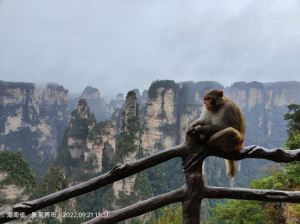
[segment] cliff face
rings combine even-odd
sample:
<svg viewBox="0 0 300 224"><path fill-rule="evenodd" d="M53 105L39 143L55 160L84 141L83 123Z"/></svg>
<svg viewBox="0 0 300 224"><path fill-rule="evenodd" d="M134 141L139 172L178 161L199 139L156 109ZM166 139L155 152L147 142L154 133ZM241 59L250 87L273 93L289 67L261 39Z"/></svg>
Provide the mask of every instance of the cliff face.
<svg viewBox="0 0 300 224"><path fill-rule="evenodd" d="M8 184L0 187L0 210L2 211L6 211L10 209L13 204L13 202L17 200L22 201L24 201L28 199L30 197L26 194L25 193L25 188L20 186L16 186L15 184ZM6 178L9 174L6 172L0 172L0 182Z"/></svg>
<svg viewBox="0 0 300 224"><path fill-rule="evenodd" d="M108 106L108 112L110 115L115 113L115 111L120 109L122 108L125 101L124 99L124 95L120 93L118 94L117 94L116 98L110 101L109 105Z"/></svg>
<svg viewBox="0 0 300 224"><path fill-rule="evenodd" d="M173 81L167 80L165 81L158 81L153 83L150 87L148 93L148 99L145 108L145 113L143 117L144 126L142 138L142 145L145 150L149 150L150 154L159 150L173 146L183 141L184 141L185 134L188 124L200 116L202 105L202 99L205 91L214 88L223 88L222 85L215 82L201 82L195 83L191 82L181 83L176 83Z"/></svg>
<svg viewBox="0 0 300 224"><path fill-rule="evenodd" d="M222 85L215 82L201 82L195 83L191 82L181 83L175 83L171 81L159 81L152 84L149 90L148 99L143 117L144 127L142 138L142 145L145 150L156 151L160 149L169 147L184 141L184 136L186 129L191 122L200 116L203 105L203 97L206 90L213 89L223 89ZM286 123L282 117L287 111L287 106L292 103L300 103L300 99L298 96L300 93L300 82L286 82L266 83L252 82L248 83L244 82L238 82L225 89L225 95L235 101L242 109L246 116L247 122L247 140L246 144L256 144L268 147L282 147L286 137Z"/></svg>
<svg viewBox="0 0 300 224"><path fill-rule="evenodd" d="M44 87L35 86L33 83L18 83L4 82L0 81L0 150L20 151L36 172L41 169L41 164L45 164L49 158L55 158L57 145L61 138L62 133L67 121L67 91L61 86L54 84L49 84Z"/></svg>
<svg viewBox="0 0 300 224"><path fill-rule="evenodd" d="M215 82L197 82L175 83L171 81L159 81L152 84L148 92L148 99L143 118L144 126L142 138L142 146L146 152L152 153L164 148L172 146L184 141L186 129L191 122L200 116L203 105L203 97L206 90L213 89L223 89L223 86ZM225 95L239 104L246 116L247 122L247 132L246 145L256 144L270 148L277 147L282 147L286 139L286 123L283 117L287 110L287 106L292 103L300 104L300 82L286 82L266 83L252 82L248 83L244 82L238 82L225 89ZM243 160L240 165L241 171L236 179L235 184L242 186L246 186L251 179L259 177L263 170L266 163L265 161L251 160ZM209 183L215 185L229 185L228 180L225 176L225 169L223 160L213 159L209 158L206 162L206 175Z"/></svg>
<svg viewBox="0 0 300 224"><path fill-rule="evenodd" d="M117 156L116 160L121 163L129 163L138 159L138 155L141 143L140 142L140 133L139 110L138 99L137 95L134 91L130 91L127 95L125 101L124 110L121 117L121 132L117 141L118 141L117 152ZM116 182L113 185L114 194L117 199L121 198L120 197L120 192L128 196L134 194L134 186L136 178L136 174Z"/></svg>
<svg viewBox="0 0 300 224"><path fill-rule="evenodd" d="M203 96L208 89L224 89L221 84L214 82L191 82L177 83L167 80L154 82L140 97L138 91L130 91L124 102L124 96L119 94L116 100L111 101L109 108L112 117L110 121L97 122L95 117L89 107L88 100L81 99L71 114L70 121L65 132L63 142L58 150L58 154L73 180L69 185L107 171L111 169L115 163L129 163L144 156L178 144L184 141L186 129L191 122L199 117L203 106ZM62 131L67 115L66 111L67 91L57 85L49 85L44 88L38 88L32 84L16 83L1 83L0 94L0 146L2 150L19 150L24 154L26 159L39 166L40 158L45 158L49 155L55 155L55 145L59 136L63 136ZM225 95L239 104L246 115L247 121L247 144L255 144L267 147L282 147L286 137L286 123L283 118L290 103L300 103L300 82L292 82L262 83L254 82L248 83L240 82L225 88ZM158 194L173 189L182 174L179 160L172 160L167 164L149 172L144 176L135 175L115 183L110 191L106 192L116 208L126 205L132 199L141 200L144 194L140 190L145 186L149 186L148 196L154 192ZM223 160L207 158L206 163L206 177L209 185L229 185L228 180L225 176L225 168ZM237 185L244 186L252 179L258 177L266 161L250 160L243 160L240 165L241 170L235 180ZM82 96L89 99L101 99L99 91L92 88L85 91ZM103 207L111 206L103 203ZM174 177L174 173L179 174Z"/></svg>
<svg viewBox="0 0 300 224"><path fill-rule="evenodd" d="M282 147L287 137L286 130L286 123L283 118L283 115L288 112L287 106L292 103L300 104L300 100L299 96L300 90L300 82L288 82L264 83L253 82L249 83L239 82L241 83L236 83L225 89L225 95L232 99L240 105L246 116L247 120L247 139L246 144L253 144L262 145L266 147Z"/></svg>
<svg viewBox="0 0 300 224"><path fill-rule="evenodd" d="M0 150L21 151L24 156L35 170L40 170L41 164L47 163L46 159L55 157L57 145L61 138L68 117L67 104L67 90L60 86L53 84L49 84L44 87L38 87L30 83L22 83L0 82ZM141 146L149 154L174 145L184 141L184 134L189 124L200 115L202 108L202 99L205 91L214 88L224 88L217 82L191 82L177 83L167 80L154 82L149 89L140 96L137 90L133 91L139 104L140 122L142 123ZM242 108L247 118L247 144L257 144L269 147L282 147L286 137L285 127L286 123L283 119L283 114L287 112L287 105L291 103L299 103L299 82L286 82L266 83L250 82L252 83L239 82L225 89L225 95L237 102ZM103 150L107 152L107 156L111 157L111 153L115 153L116 145L115 135L123 131L124 126L123 119L127 120L130 113L137 113L127 108L132 102L125 103L123 94L118 94L117 98L111 101L110 105L106 105L106 110L100 113L112 114L111 123L103 122L100 127L94 120L94 128L98 128L99 133L90 129L89 132L99 135L97 145L90 138L75 140L69 136L68 145L75 150L70 151L72 157L88 156L87 152L83 153L82 147L89 151L94 151L97 156L98 171L102 170L100 163L103 159ZM100 104L105 105L98 89L91 87L87 87L82 94L87 103L91 102L95 107L92 111L101 111ZM129 114L122 115L123 110ZM79 152L76 148L80 148Z"/></svg>
<svg viewBox="0 0 300 224"><path fill-rule="evenodd" d="M91 113L87 103L85 99L80 99L78 105L76 109L72 111L69 125L65 132L65 141L63 144L61 151L65 152L71 158L69 159L75 163L69 167L71 170L76 169L76 166L81 165L87 166L86 167L85 173L97 173L102 172L103 168L104 156L104 151L110 158L113 153L114 155L115 147L115 130L111 122L97 122L93 113Z"/></svg>
<svg viewBox="0 0 300 224"><path fill-rule="evenodd" d="M111 114L110 114L108 105L105 101L103 97L101 95L99 89L89 86L87 86L83 91L81 95L78 97L73 98L69 103L69 106L70 110L76 109L77 103L80 99L85 99L87 102L89 106L90 110L95 116L95 118L99 121L105 120L110 118Z"/></svg>
<svg viewBox="0 0 300 224"><path fill-rule="evenodd" d="M150 95L146 104L144 119L144 123L145 127L144 132L142 138L142 147L145 149L149 149L150 154L160 149L169 147L176 144L176 135L172 135L172 133L164 134L164 131L168 129L172 132L176 128L175 124L177 120L176 111L176 98L175 100L176 92L176 87L175 82L173 86L166 86L162 85L152 89L151 90L152 95Z"/></svg>
<svg viewBox="0 0 300 224"><path fill-rule="evenodd" d="M115 155L116 141L116 130L111 121L103 121L97 122L93 113L91 112L87 102L85 99L80 99L76 108L71 113L69 124L65 130L63 140L58 149L58 156L56 159L55 167L49 170L48 179L54 178L52 182L47 181L46 185L49 189L53 189L52 186L58 186L55 190L73 186L79 183L90 179L98 175L111 169ZM62 220L62 211L99 211L100 207L106 202L100 198L106 192L102 190L92 192L88 195L86 195L69 200L65 205L56 205L55 210L59 214L59 219ZM44 193L48 195L52 191Z"/></svg>

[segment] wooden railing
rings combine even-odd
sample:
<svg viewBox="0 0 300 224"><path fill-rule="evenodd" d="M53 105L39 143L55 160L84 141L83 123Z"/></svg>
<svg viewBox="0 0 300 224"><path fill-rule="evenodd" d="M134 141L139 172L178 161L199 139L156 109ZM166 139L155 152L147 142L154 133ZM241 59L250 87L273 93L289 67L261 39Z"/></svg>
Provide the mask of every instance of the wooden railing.
<svg viewBox="0 0 300 224"><path fill-rule="evenodd" d="M132 175L176 157L181 157L183 170L185 174L186 181L185 185L175 190L137 203L118 210L108 212L108 216L99 216L84 223L93 224L97 223L106 224L116 223L157 209L166 205L178 202L182 202L182 224L196 224L200 223L200 211L203 198L209 198L213 199L220 198L281 202L300 203L300 191L257 190L259 189L238 188L214 187L205 185L202 173L202 166L204 159L210 156L215 156L232 160L240 160L246 158L254 158L271 160L272 161L286 163L294 161L300 161L300 150L267 149L257 146L249 146L244 148L241 152L227 153L205 148L198 139L187 135L185 143L177 146L166 149L148 157L126 164L116 166L110 171L90 180L69 188L56 192L35 200L24 202L14 205L12 211L0 212L0 224L17 218L8 215L9 213L16 212L26 214L26 215L44 208L66 200L98 189L114 182Z"/></svg>

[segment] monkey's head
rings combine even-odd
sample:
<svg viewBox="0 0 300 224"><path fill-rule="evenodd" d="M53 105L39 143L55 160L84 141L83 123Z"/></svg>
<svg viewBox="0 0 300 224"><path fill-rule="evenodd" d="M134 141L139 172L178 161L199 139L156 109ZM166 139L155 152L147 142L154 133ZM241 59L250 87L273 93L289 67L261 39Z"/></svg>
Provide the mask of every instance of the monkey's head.
<svg viewBox="0 0 300 224"><path fill-rule="evenodd" d="M223 104L224 103L223 94L223 90L211 90L206 93L204 97L204 103L207 110L212 111L218 111Z"/></svg>

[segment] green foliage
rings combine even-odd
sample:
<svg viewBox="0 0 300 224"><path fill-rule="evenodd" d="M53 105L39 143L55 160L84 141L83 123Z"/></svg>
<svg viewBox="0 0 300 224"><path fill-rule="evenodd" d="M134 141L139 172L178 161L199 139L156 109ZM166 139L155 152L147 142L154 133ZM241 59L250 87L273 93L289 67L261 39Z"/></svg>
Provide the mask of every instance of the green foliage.
<svg viewBox="0 0 300 224"><path fill-rule="evenodd" d="M300 105L294 104L292 104L288 106L288 113L284 115L285 120L288 120L288 131L289 135L294 135L292 134L299 133L300 131Z"/></svg>
<svg viewBox="0 0 300 224"><path fill-rule="evenodd" d="M140 125L139 118L135 116L133 116L128 118L126 126L127 130L121 133L118 138L117 143L117 147L115 159L118 162L122 162L122 160L123 156L138 149L136 142L141 140L140 139L139 133L140 131Z"/></svg>
<svg viewBox="0 0 300 224"><path fill-rule="evenodd" d="M88 133L88 123L87 119L83 118L77 118L72 121L72 128L69 129L69 136L72 137L80 139L85 139Z"/></svg>
<svg viewBox="0 0 300 224"><path fill-rule="evenodd" d="M263 209L262 203L258 202L254 202L239 200L230 200L223 204L219 204L214 208L212 210L212 217L205 222L207 224L268 224L266 213Z"/></svg>
<svg viewBox="0 0 300 224"><path fill-rule="evenodd" d="M88 132L88 136L87 136L89 140L91 140L95 141L96 144L101 144L103 140L102 141L101 134L102 133L104 128L107 126L112 126L112 125L111 121L99 121L101 122L97 122L92 129Z"/></svg>
<svg viewBox="0 0 300 224"><path fill-rule="evenodd" d="M101 209L105 208L109 210L111 210L113 209L112 200L114 197L114 193L112 184L110 184L102 189L102 188L98 191L100 192L99 196L99 199L97 203L98 203L100 207L101 205ZM97 211L101 211L100 209Z"/></svg>
<svg viewBox="0 0 300 224"><path fill-rule="evenodd" d="M145 199L149 198L153 195L153 191L151 187L149 179L148 174L147 172L140 172L139 174L138 172L134 185L134 189L136 194L140 196L140 199Z"/></svg>
<svg viewBox="0 0 300 224"><path fill-rule="evenodd" d="M47 173L42 182L40 188L40 195L44 195L52 193L63 189L68 187L68 181L69 181L66 177L64 173L64 169L62 167L53 165L49 168Z"/></svg>
<svg viewBox="0 0 300 224"><path fill-rule="evenodd" d="M288 178L287 178L290 184L290 188L292 188L300 186L300 162L298 161L296 162L287 164L285 168L285 173Z"/></svg>
<svg viewBox="0 0 300 224"><path fill-rule="evenodd" d="M132 90L128 92L126 98L127 99L131 97L132 97L136 98L136 94L135 91Z"/></svg>
<svg viewBox="0 0 300 224"><path fill-rule="evenodd" d="M129 205L131 205L135 203L139 200L139 195L135 194L137 193L135 192L129 195L126 194L122 191L120 191L119 194L119 198L117 200L117 204L121 207L125 207Z"/></svg>
<svg viewBox="0 0 300 224"><path fill-rule="evenodd" d="M296 162L286 165L283 170L277 171L271 175L270 176L255 180L251 183L251 187L253 188L262 189L268 189L285 190L289 190L299 186L300 184L300 175L299 177L300 169L300 162Z"/></svg>
<svg viewBox="0 0 300 224"><path fill-rule="evenodd" d="M169 191L178 188L184 184L184 177L182 171L181 164L181 160L179 159L171 159L173 160L168 161L146 170L143 172L146 172L150 183L150 185L154 195L158 195Z"/></svg>
<svg viewBox="0 0 300 224"><path fill-rule="evenodd" d="M285 120L288 120L288 139L286 143L287 148L291 149L289 150L300 148L300 105L292 104L288 106L288 113L284 115Z"/></svg>
<svg viewBox="0 0 300 224"><path fill-rule="evenodd" d="M148 97L151 99L156 99L157 97L157 90L160 88L164 88L165 90L169 89L173 89L175 91L177 87L177 84L172 80L159 80L152 82L152 83L148 91Z"/></svg>
<svg viewBox="0 0 300 224"><path fill-rule="evenodd" d="M36 176L40 176L44 173L48 166L52 158L49 151L48 153L47 150L44 155L37 153L36 149L39 144L40 133L39 135L39 133L35 131L30 131L32 130L28 127L22 127L24 128L19 128L17 131L11 132L6 135L4 135L2 140L5 147L5 150L10 151L20 151L23 157L28 163L33 171L38 175Z"/></svg>
<svg viewBox="0 0 300 224"><path fill-rule="evenodd" d="M61 142L58 147L57 152L57 157L55 161L55 164L57 164L61 166L62 167L70 167L72 162L72 159L69 151L68 150L68 129L70 128L66 128L66 129Z"/></svg>
<svg viewBox="0 0 300 224"><path fill-rule="evenodd" d="M89 126L96 124L96 120L94 114L90 112L89 108L86 101L84 99L80 99L78 103L78 107L74 110L71 113L71 119L69 127L69 136L72 137L79 139L85 139L88 135L89 130ZM87 117L83 116L82 118L82 113L86 114Z"/></svg>
<svg viewBox="0 0 300 224"><path fill-rule="evenodd" d="M0 171L9 174L0 182L0 186L9 185L9 184L13 184L20 187L25 187L27 192L29 192L33 190L36 186L35 178L27 163L22 157L20 153L9 152L3 151L4 152L0 152Z"/></svg>
<svg viewBox="0 0 300 224"><path fill-rule="evenodd" d="M47 174L44 177L42 181L38 184L37 190L34 192L33 197L35 198L39 198L50 194L66 188L68 187L69 179L65 176L63 167L57 165L53 165L48 168ZM38 224L42 223L49 224L62 224L55 218L49 218L45 219L41 219L43 220L36 219L31 222L33 224L38 223ZM54 206L50 206L43 210L45 212L53 212L54 210ZM64 208L65 205L66 207L67 201L65 201L55 205Z"/></svg>
<svg viewBox="0 0 300 224"><path fill-rule="evenodd" d="M137 219L138 218L134 218L130 220L130 224L143 224L143 222L142 221ZM129 220L128 219L128 221L129 221Z"/></svg>
<svg viewBox="0 0 300 224"><path fill-rule="evenodd" d="M252 88L259 89L264 89L264 84L256 81L248 82L250 83L242 81L240 82L236 82L231 86L232 88L246 91Z"/></svg>
<svg viewBox="0 0 300 224"><path fill-rule="evenodd" d="M118 139L117 144L116 160L118 161L122 161L122 159L123 155L127 154L136 150L137 148L137 146L135 144L135 140L134 136L131 135L126 133L121 133Z"/></svg>
<svg viewBox="0 0 300 224"><path fill-rule="evenodd" d="M261 189L272 189L281 190L285 190L289 188L290 184L288 183L289 181L290 180L286 179L286 176L283 171L278 171L272 175L252 181L250 185L252 188Z"/></svg>
<svg viewBox="0 0 300 224"><path fill-rule="evenodd" d="M114 152L112 147L109 143L105 143L104 145L103 154L102 165L102 169L103 173L104 173L110 170L114 167L115 164L114 163L113 156L114 158Z"/></svg>
<svg viewBox="0 0 300 224"><path fill-rule="evenodd" d="M153 224L181 224L182 222L182 216L181 205L170 205L172 206L163 207L165 208L161 209L161 213L159 217L152 222L150 223Z"/></svg>
<svg viewBox="0 0 300 224"><path fill-rule="evenodd" d="M127 129L128 127L128 134L132 136L135 136L140 130L141 132L140 128L140 124L139 117L135 116L131 116L133 117L129 117L128 120Z"/></svg>
<svg viewBox="0 0 300 224"><path fill-rule="evenodd" d="M285 145L286 145L286 147L292 150L292 149L296 149L300 148L300 132L298 133L290 134L290 135Z"/></svg>

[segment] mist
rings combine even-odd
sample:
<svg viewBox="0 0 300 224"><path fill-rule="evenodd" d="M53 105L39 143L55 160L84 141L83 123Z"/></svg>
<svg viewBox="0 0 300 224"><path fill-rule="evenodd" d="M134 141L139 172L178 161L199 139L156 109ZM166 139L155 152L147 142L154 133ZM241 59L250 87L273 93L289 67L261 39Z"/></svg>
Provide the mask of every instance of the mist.
<svg viewBox="0 0 300 224"><path fill-rule="evenodd" d="M135 88L142 90L148 88L152 81L159 79L171 79L177 81L217 81L227 86L236 81L258 81L265 82L295 80L300 82L300 31L299 27L300 15L300 2L296 0L278 1L264 0L260 1L246 0L242 1L230 0L222 2L214 0L210 1L199 0L183 1L178 0L152 1L142 1L132 0L128 1L74 0L47 0L43 1L33 0L1 0L0 5L0 80L42 83L53 82L60 84L72 92L80 92L88 85L98 88L103 95L111 97L120 92L124 93Z"/></svg>

